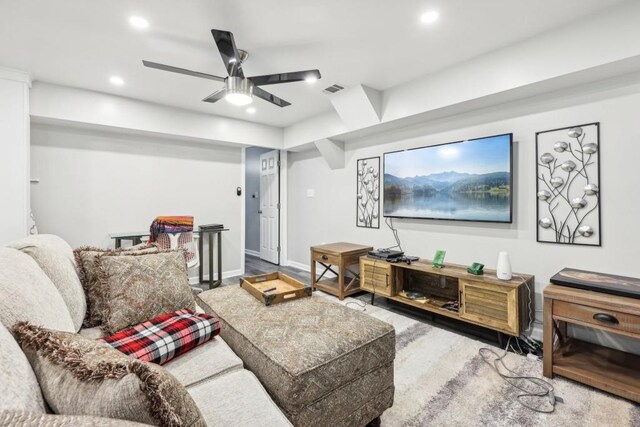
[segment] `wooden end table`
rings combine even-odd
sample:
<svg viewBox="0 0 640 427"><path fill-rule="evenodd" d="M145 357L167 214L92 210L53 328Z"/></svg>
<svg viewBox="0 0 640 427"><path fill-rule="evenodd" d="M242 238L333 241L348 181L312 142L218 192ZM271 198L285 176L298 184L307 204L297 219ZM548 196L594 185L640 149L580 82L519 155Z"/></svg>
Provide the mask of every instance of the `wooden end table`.
<svg viewBox="0 0 640 427"><path fill-rule="evenodd" d="M347 296L360 291L360 286L359 271L354 268L359 266L359 258L374 249L374 247L342 242L314 246L310 248L311 256L311 285L314 290L319 289L335 296L342 300ZM318 278L316 277L316 262L325 268ZM323 278L329 271L337 276L331 279ZM346 273L351 273L350 281L346 283L347 278ZM333 268L337 266L337 271Z"/></svg>
<svg viewBox="0 0 640 427"><path fill-rule="evenodd" d="M567 335L567 323L574 324L593 329L621 335L631 338L640 339L640 299L638 299L555 285L548 285L544 291L544 350L543 375L550 378L557 374L640 403L640 356L624 352L577 339Z"/></svg>

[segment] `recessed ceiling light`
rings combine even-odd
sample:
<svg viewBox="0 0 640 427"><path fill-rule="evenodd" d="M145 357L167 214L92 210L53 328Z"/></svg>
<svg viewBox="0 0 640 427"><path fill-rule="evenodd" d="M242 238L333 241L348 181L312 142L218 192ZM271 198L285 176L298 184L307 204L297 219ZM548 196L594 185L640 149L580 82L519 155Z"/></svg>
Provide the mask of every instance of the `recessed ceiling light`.
<svg viewBox="0 0 640 427"><path fill-rule="evenodd" d="M422 23L427 24L431 24L437 21L439 17L439 13L436 11L428 11L420 16L420 19Z"/></svg>
<svg viewBox="0 0 640 427"><path fill-rule="evenodd" d="M256 113L256 108L254 107L251 107L247 108L246 112L250 114L252 114Z"/></svg>
<svg viewBox="0 0 640 427"><path fill-rule="evenodd" d="M112 85L117 86L122 86L124 83L124 81L122 77L116 76L111 76L109 79L109 81Z"/></svg>
<svg viewBox="0 0 640 427"><path fill-rule="evenodd" d="M149 23L145 18L138 16L130 16L129 19L129 24L138 29L146 29L149 27Z"/></svg>
<svg viewBox="0 0 640 427"><path fill-rule="evenodd" d="M305 82L309 83L307 84L312 84L318 81L317 77L313 76L311 76L306 78L305 77Z"/></svg>

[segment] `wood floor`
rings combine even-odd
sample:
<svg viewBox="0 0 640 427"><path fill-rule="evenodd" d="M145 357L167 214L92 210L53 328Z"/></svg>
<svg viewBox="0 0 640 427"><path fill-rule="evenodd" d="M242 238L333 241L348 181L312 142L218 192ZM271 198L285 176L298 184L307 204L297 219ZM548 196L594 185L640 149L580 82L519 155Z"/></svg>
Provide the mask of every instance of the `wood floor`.
<svg viewBox="0 0 640 427"><path fill-rule="evenodd" d="M306 285L310 285L310 273L306 271L296 268L277 265L262 260L258 257L250 255L246 255L245 262L245 272L244 276L249 276L259 275L279 271L297 280ZM222 286L237 285L239 284L239 280L242 276L236 276L223 279ZM195 286L204 290L208 290L208 285L203 283Z"/></svg>
<svg viewBox="0 0 640 427"><path fill-rule="evenodd" d="M310 273L300 269L292 267L276 265L262 260L258 257L246 255L245 262L245 276L257 275L279 271L290 276L291 277L296 279L306 285L310 285ZM239 283L237 278L236 278L231 279L233 284Z"/></svg>

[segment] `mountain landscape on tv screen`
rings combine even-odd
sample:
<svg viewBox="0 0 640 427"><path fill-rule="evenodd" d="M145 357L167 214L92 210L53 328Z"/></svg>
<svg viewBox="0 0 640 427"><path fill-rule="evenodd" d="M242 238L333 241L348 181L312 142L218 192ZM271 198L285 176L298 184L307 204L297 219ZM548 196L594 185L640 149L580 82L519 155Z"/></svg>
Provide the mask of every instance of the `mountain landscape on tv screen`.
<svg viewBox="0 0 640 427"><path fill-rule="evenodd" d="M439 192L452 193L478 193L501 194L509 195L510 189L510 174L507 172L498 172L483 174L471 174L452 171L420 176L401 178L388 174L384 174L384 194L391 197L411 194L412 195L434 195Z"/></svg>
<svg viewBox="0 0 640 427"><path fill-rule="evenodd" d="M510 221L510 182L511 178L509 172L496 172L481 174L472 174L453 171L443 172L402 178L389 174L384 174L384 213L388 216L487 221Z"/></svg>

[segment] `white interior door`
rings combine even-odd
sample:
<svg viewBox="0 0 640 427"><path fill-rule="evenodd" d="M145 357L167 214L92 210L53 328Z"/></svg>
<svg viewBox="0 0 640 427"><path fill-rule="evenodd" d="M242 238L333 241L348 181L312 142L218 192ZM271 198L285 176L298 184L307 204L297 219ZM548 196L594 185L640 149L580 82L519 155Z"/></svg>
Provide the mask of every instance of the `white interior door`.
<svg viewBox="0 0 640 427"><path fill-rule="evenodd" d="M260 155L260 258L275 264L279 264L279 205L279 150L274 150Z"/></svg>

